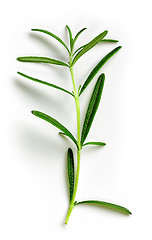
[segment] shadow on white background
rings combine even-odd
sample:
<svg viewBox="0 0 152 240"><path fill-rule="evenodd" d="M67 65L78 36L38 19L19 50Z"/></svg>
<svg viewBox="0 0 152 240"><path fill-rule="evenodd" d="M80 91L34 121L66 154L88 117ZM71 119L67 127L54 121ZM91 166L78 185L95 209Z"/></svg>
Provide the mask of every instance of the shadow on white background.
<svg viewBox="0 0 152 240"><path fill-rule="evenodd" d="M96 0L92 3L85 1L72 2L68 0L60 2L51 2L46 0L42 2L30 1L23 2L16 0L10 3L2 2L1 25L1 57L0 61L1 71L1 92L0 96L1 118L1 136L0 141L1 147L0 170L0 239L4 240L63 239L103 239L107 240L116 239L151 239L151 230L150 219L152 212L151 203L152 199L150 190L152 181L151 168L151 141L152 127L151 104L152 100L151 61L152 48L151 43L151 12L150 1L139 2L130 0L126 2L109 0L103 2ZM85 147L82 153L80 177L76 200L96 199L114 203L127 207L133 212L132 216L128 216L106 209L93 206L78 206L72 211L68 226L63 226L68 206L68 195L66 171L66 156L68 147L72 147L76 154L76 150L71 141L58 135L58 130L49 124L31 114L31 110L39 110L52 116L65 125L76 136L76 117L74 101L71 97L57 90L46 87L17 75L17 70L26 74L63 87L71 91L72 85L68 69L60 67L37 64L20 63L15 60L19 56L30 55L47 56L67 62L68 56L64 48L52 38L38 33L31 33L30 28L40 28L49 30L62 38L67 43L68 37L65 27L66 23L70 26L74 35L83 27L88 28L78 40L76 48L89 41L98 34L107 29L109 30L108 37L120 40L118 44L104 44L96 47L85 55L76 63L74 71L78 87L86 78L91 70L103 56L119 45L124 46L103 68L98 75L103 72L107 75L102 98L87 140L105 141L107 145L103 148ZM87 106L97 77L96 77L81 98L81 113L83 122Z"/></svg>

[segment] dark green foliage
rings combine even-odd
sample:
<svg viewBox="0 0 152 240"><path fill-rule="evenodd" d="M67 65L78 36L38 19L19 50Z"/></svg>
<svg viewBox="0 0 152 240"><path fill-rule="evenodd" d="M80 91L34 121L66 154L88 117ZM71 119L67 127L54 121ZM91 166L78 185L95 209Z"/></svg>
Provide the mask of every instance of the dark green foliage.
<svg viewBox="0 0 152 240"><path fill-rule="evenodd" d="M69 137L69 135L63 132L59 132L60 135L67 136ZM76 143L75 143L78 149L79 149L77 142L76 140Z"/></svg>
<svg viewBox="0 0 152 240"><path fill-rule="evenodd" d="M93 91L89 104L86 114L83 126L81 137L81 144L82 146L88 134L93 121L95 115L98 108L101 97L104 84L105 76L104 74L101 74L98 79Z"/></svg>
<svg viewBox="0 0 152 240"><path fill-rule="evenodd" d="M69 67L67 64L61 61L53 59L46 57L29 56L24 56L26 57L21 57L17 58L17 60L23 62L38 63L46 63L51 64L64 66Z"/></svg>
<svg viewBox="0 0 152 240"><path fill-rule="evenodd" d="M74 186L74 180L75 176L74 169L74 159L73 152L71 148L69 148L68 151L67 159L68 173L69 186L70 194L70 203L71 201L73 196Z"/></svg>
<svg viewBox="0 0 152 240"><path fill-rule="evenodd" d="M52 37L56 39L58 41L65 47L69 54L70 52L67 46L66 45L59 37L52 33L46 30L38 29L31 29L32 31L36 31L41 32L47 34Z"/></svg>
<svg viewBox="0 0 152 240"><path fill-rule="evenodd" d="M82 32L88 28L84 28L80 30L76 35L73 41L73 47L77 39Z"/></svg>
<svg viewBox="0 0 152 240"><path fill-rule="evenodd" d="M91 145L104 146L107 144L103 142L88 142L84 144L81 146Z"/></svg>
<svg viewBox="0 0 152 240"><path fill-rule="evenodd" d="M107 35L108 31L105 31L103 32L96 37L85 46L84 46L82 50L78 52L76 56L74 58L72 62L72 65L74 65L79 58L84 54L87 52L97 44Z"/></svg>
<svg viewBox="0 0 152 240"><path fill-rule="evenodd" d="M99 205L105 207L112 208L114 210L121 211L127 214L132 214L127 208L114 204L106 202L95 200L89 200L87 201L75 202L75 205L84 204L92 204Z"/></svg>
<svg viewBox="0 0 152 240"><path fill-rule="evenodd" d="M102 94L105 78L104 72L99 76L96 83L91 97L89 102L81 132L80 104L79 99L80 96L84 91L105 63L117 52L121 49L121 46L117 47L110 52L103 58L100 61L93 69L81 87L81 84L77 90L74 76L73 67L77 60L87 52L99 43L114 43L119 41L111 39L105 39L106 34L107 36L108 31L104 31L97 36L91 41L84 45L83 45L74 51L74 47L76 41L80 35L86 28L81 29L76 35L73 39L71 30L67 24L66 26L69 36L70 47L68 48L66 44L59 37L52 33L46 30L38 29L32 29L32 31L39 32L46 34L56 39L58 42L64 46L68 53L68 58L67 63L54 59L47 57L30 56L20 57L16 59L21 62L38 63L44 63L58 65L67 67L70 71L73 87L72 93L65 89L56 85L29 76L23 73L19 72L17 73L21 76L36 82L55 88L64 92L74 97L76 107L77 123L77 141L71 132L63 125L55 119L48 115L44 113L37 111L32 111L32 114L48 122L60 130L59 134L69 137L73 141L77 148L77 163L75 168L73 151L69 147L67 154L67 169L69 186L70 200L69 207L66 219L64 224L67 224L71 213L75 205L86 204L92 204L110 208L114 210L120 211L127 214L132 214L127 208L114 204L106 202L96 200L92 200L77 202L75 200L78 184L79 179L80 163L81 153L82 147L87 146L104 146L107 144L103 142L85 142L92 124L94 118L99 105ZM74 173L76 168L76 174Z"/></svg>
<svg viewBox="0 0 152 240"><path fill-rule="evenodd" d="M76 145L78 147L76 139L74 137L66 127L65 127L55 119L44 113L37 111L32 111L32 115L33 114L38 117L50 123L65 133L65 135L67 135L70 139L71 137L71 139Z"/></svg>
<svg viewBox="0 0 152 240"><path fill-rule="evenodd" d="M73 53L73 57L78 51L79 53L79 49L80 50L85 46L87 45L84 45L80 47Z"/></svg>
<svg viewBox="0 0 152 240"><path fill-rule="evenodd" d="M57 89L65 92L73 96L74 95L70 92L56 85L43 81L29 76L23 73L19 72L17 72L18 74L33 81L46 85Z"/></svg>
<svg viewBox="0 0 152 240"><path fill-rule="evenodd" d="M120 42L118 40L108 39L103 39L98 43L102 42L100 43L106 42L111 43L115 43ZM73 56L80 50L86 46L88 44L84 44L86 45L83 45L76 50L73 54Z"/></svg>
<svg viewBox="0 0 152 240"><path fill-rule="evenodd" d="M66 27L69 33L70 43L70 48L72 52L73 46L73 40L71 30L67 24Z"/></svg>
<svg viewBox="0 0 152 240"><path fill-rule="evenodd" d="M118 40L108 39L102 39L101 42L106 42L115 43L120 42Z"/></svg>
<svg viewBox="0 0 152 240"><path fill-rule="evenodd" d="M95 67L91 72L84 83L80 91L79 96L80 96L92 80L102 67L113 55L121 49L121 46L117 47L107 54Z"/></svg>

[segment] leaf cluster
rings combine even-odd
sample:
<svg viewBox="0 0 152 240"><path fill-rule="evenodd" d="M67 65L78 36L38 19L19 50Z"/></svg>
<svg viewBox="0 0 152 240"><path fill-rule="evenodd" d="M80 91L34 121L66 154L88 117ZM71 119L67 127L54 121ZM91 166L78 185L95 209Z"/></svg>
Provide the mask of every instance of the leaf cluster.
<svg viewBox="0 0 152 240"><path fill-rule="evenodd" d="M51 32L41 29L32 29L32 31L41 33L46 34L55 39L63 46L68 53L70 61L68 62L63 62L62 60L54 59L48 57L30 56L18 57L17 60L23 62L38 63L51 64L66 67L71 69L82 56L89 51L98 44L103 42L108 43L115 43L119 41L105 38L108 32L107 30L99 34L95 37L89 42L81 46L75 50L75 44L79 37L86 29L86 28L81 29L73 38L71 30L68 25L66 26L69 36L69 47L62 39ZM79 151L83 147L88 145L103 146L107 143L95 141L97 142L85 142L91 127L100 102L104 85L105 79L105 74L103 73L98 77L91 96L88 105L84 121L82 128L81 137L81 142L79 147L78 142L71 132L62 124L54 118L42 112L33 110L32 114L46 121L54 126L60 130L59 134L69 137L73 141ZM97 63L83 83L82 86L80 85L77 93L79 98L80 97L107 61L121 49L121 46L118 46L108 53ZM68 150L67 156L68 178L69 182L70 202L72 201L75 184L75 180L74 157L73 152L70 147ZM52 87L58 90L62 91L75 98L75 96L73 92L63 88L56 85L30 76L20 72L18 72L19 75L30 80ZM75 202L75 205L84 204L96 204L107 207L122 211L126 213L130 214L129 210L123 207L113 204L95 200L87 200L89 201Z"/></svg>
<svg viewBox="0 0 152 240"><path fill-rule="evenodd" d="M62 39L51 32L41 29L32 29L32 31L46 34L56 39L66 49L68 53L74 57L71 63L66 63L60 60L53 59L48 57L28 56L22 57L18 57L17 60L23 62L38 63L55 64L53 65L64 66L69 68L77 62L79 58L89 51L92 48L99 43L103 41L108 42L117 42L117 40L103 38L107 35L108 31L104 31L94 38L88 43L84 45L79 48L73 53L75 43L78 38L86 29L85 27L79 31L73 39L72 33L69 27L70 26L66 26L69 34L70 46L70 50L69 48ZM98 79L92 96L89 104L85 119L81 136L81 146L91 145L97 145L102 146L106 143L98 142L93 142L83 143L87 136L91 127L93 119L97 110L101 96L105 77L103 73ZM121 45L110 52L103 58L100 61L93 69L81 87L80 85L78 92L80 97L84 91L99 71L102 67L114 54L120 50ZM68 94L74 97L73 92L51 83L35 78L23 73L18 72L18 74L33 81L55 88ZM50 119L54 119L52 118L48 119L48 115L41 112L37 112L36 116L42 118L50 123L54 125ZM78 147L77 141L73 136L69 130L68 131L59 133L63 134L71 138L71 139L76 145ZM65 127L60 122L60 126ZM56 127L61 130L57 125ZM36 111L32 111L33 114ZM47 120L45 119L47 115Z"/></svg>

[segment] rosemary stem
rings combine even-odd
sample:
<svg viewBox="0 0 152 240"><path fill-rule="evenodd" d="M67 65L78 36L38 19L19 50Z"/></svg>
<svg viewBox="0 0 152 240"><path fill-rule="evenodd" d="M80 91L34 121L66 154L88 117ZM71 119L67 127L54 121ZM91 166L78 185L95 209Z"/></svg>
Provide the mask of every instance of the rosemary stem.
<svg viewBox="0 0 152 240"><path fill-rule="evenodd" d="M70 71L73 85L75 101L76 106L77 122L77 140L78 144L77 155L77 166L75 182L74 190L72 200L71 200L67 215L65 222L65 224L67 224L72 211L75 204L74 204L77 191L79 178L80 166L81 147L81 135L80 130L81 132L80 125L80 105L78 92L77 92L74 78L73 67L70 67Z"/></svg>

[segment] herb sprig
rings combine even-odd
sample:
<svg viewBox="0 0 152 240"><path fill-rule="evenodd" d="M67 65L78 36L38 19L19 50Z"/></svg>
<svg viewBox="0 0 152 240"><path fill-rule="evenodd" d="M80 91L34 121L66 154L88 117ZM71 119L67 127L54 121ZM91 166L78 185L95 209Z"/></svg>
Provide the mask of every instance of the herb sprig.
<svg viewBox="0 0 152 240"><path fill-rule="evenodd" d="M32 77L20 72L18 72L19 75L26 78L39 83L55 88L64 92L68 94L74 98L76 107L77 121L77 140L73 135L66 127L54 118L42 112L33 110L32 114L48 122L53 125L62 132L58 132L68 137L72 140L75 145L77 149L77 167L75 167L74 155L71 148L68 149L67 154L67 165L69 188L69 207L66 219L64 224L67 224L72 211L75 206L81 204L97 204L104 207L108 207L114 210L117 210L127 214L132 214L127 208L111 203L95 200L90 200L78 202L75 199L78 185L80 168L80 161L81 151L84 146L91 145L103 146L107 144L103 142L85 142L91 127L94 118L100 102L104 85L105 79L105 74L103 73L99 76L97 80L91 97L89 102L84 121L83 126L81 132L80 109L80 97L85 90L96 75L107 61L116 53L121 49L121 46L116 47L103 58L99 62L93 69L90 73L87 78L81 87L81 84L77 90L74 75L73 68L77 61L86 53L94 47L99 43L106 42L116 43L119 40L107 39L105 37L109 31L104 31L94 38L91 41L75 50L75 43L80 35L87 29L85 28L81 29L73 39L71 30L68 25L66 27L69 35L70 47L67 46L63 40L54 34L46 30L40 29L32 29L32 31L46 34L56 39L67 50L69 57L68 63L63 62L59 60L54 59L47 57L28 56L22 57L18 57L17 60L23 62L40 63L44 63L67 67L71 73L71 77L73 86L73 91L71 92L63 88L53 84Z"/></svg>

